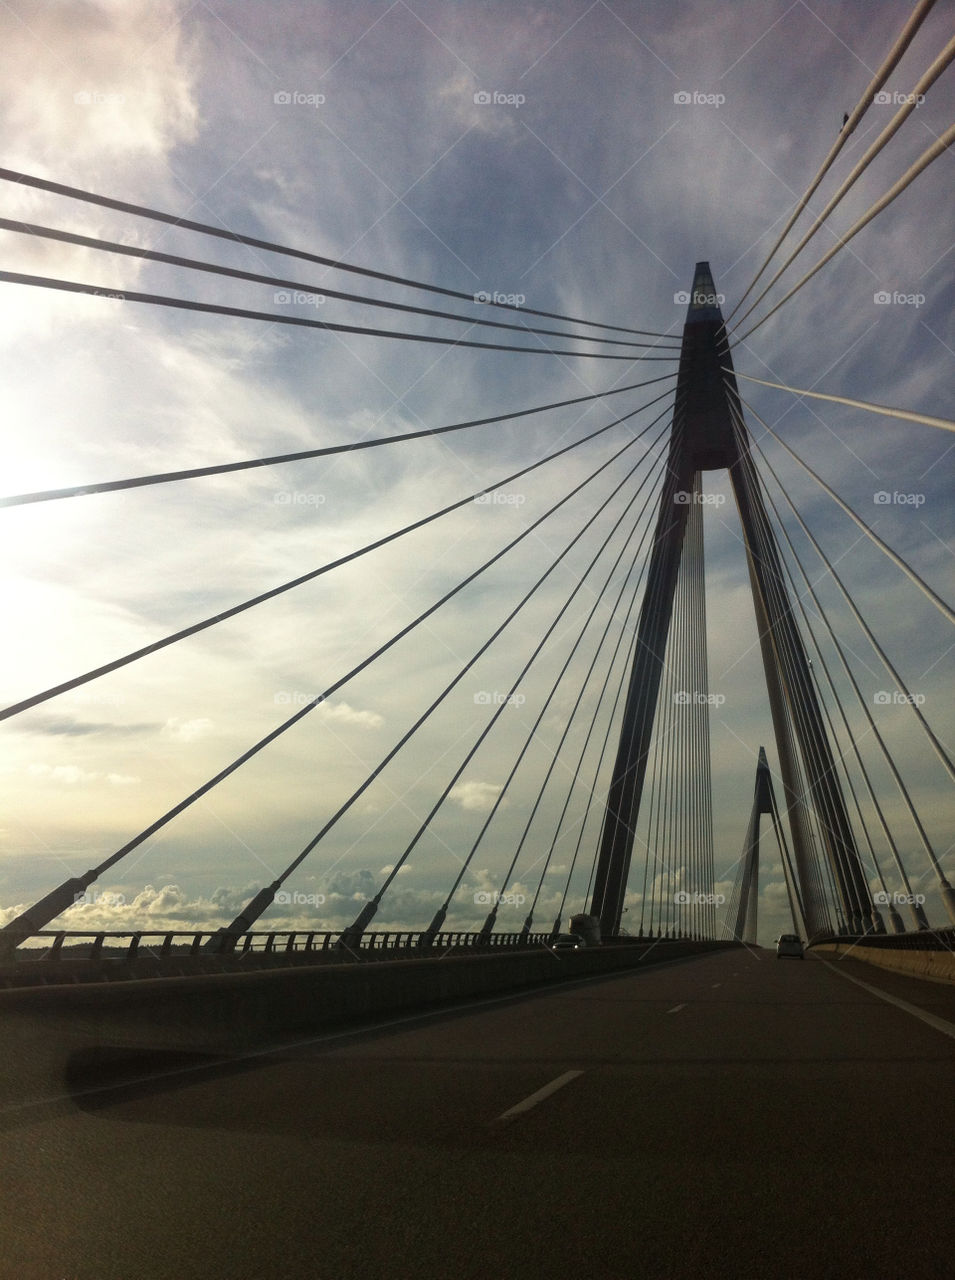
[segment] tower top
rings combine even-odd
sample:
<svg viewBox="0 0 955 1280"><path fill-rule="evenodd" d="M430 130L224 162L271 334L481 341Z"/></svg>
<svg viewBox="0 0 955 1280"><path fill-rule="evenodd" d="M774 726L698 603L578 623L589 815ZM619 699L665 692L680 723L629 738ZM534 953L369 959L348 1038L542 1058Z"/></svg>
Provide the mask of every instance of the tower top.
<svg viewBox="0 0 955 1280"><path fill-rule="evenodd" d="M687 310L686 323L722 322L721 304L723 300L721 296L717 294L709 263L705 261L696 263L694 277Z"/></svg>
<svg viewBox="0 0 955 1280"><path fill-rule="evenodd" d="M764 747L760 746L757 766L755 790L755 805L759 813L772 813L772 788L771 773Z"/></svg>
<svg viewBox="0 0 955 1280"><path fill-rule="evenodd" d="M677 392L677 412L685 429L685 448L694 470L713 470L727 468L737 454L721 365L732 365L726 345L721 305L722 297L717 293L709 263L704 261L696 264L683 333Z"/></svg>

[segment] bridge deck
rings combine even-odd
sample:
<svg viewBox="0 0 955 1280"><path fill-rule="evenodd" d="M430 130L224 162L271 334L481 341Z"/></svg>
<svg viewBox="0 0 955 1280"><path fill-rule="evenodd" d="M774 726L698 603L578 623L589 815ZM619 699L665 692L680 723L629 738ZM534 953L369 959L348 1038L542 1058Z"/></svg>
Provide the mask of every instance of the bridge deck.
<svg viewBox="0 0 955 1280"><path fill-rule="evenodd" d="M955 1163L952 1141L955 990L883 973L852 962L778 961L767 951L735 950L645 971L330 1035L238 1062L154 1058L125 1065L140 1076L174 1068L176 1073L104 1090L108 1077L74 1063L72 1096L43 1100L3 1099L7 1171L0 1274L26 1280L229 1276L244 1278L444 1275L545 1277L949 1275L955 1236L948 1199ZM945 1021L948 1032L873 994L874 986Z"/></svg>

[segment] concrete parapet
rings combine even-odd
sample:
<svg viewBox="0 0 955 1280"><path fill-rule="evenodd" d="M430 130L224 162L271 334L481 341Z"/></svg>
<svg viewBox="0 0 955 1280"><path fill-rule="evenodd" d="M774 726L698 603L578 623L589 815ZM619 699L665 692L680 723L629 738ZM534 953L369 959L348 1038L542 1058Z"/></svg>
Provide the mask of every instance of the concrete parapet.
<svg viewBox="0 0 955 1280"><path fill-rule="evenodd" d="M543 947L528 951L362 964L287 968L248 972L20 988L0 991L0 1022L6 1050L0 1063L0 1095L7 1097L64 1089L66 1064L71 1055L104 1048L163 1053L235 1054L276 1041L286 1041L334 1027L576 978L601 975L726 948L731 942L663 941L557 952Z"/></svg>
<svg viewBox="0 0 955 1280"><path fill-rule="evenodd" d="M850 957L889 970L913 977L955 985L955 953L948 950L893 949L888 947L869 947L856 943L831 943L814 945L813 952L825 952L838 957Z"/></svg>

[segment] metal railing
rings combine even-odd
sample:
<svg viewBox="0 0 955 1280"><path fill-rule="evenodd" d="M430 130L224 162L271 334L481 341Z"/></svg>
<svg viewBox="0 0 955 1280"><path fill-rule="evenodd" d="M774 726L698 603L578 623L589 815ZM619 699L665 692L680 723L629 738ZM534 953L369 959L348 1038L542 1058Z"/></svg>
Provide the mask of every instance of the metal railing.
<svg viewBox="0 0 955 1280"><path fill-rule="evenodd" d="M862 935L840 935L836 934L814 940L809 943L811 948L815 943L853 945L892 950L941 951L955 951L955 926L941 929L930 929L902 934L882 934L870 933Z"/></svg>
<svg viewBox="0 0 955 1280"><path fill-rule="evenodd" d="M494 933L482 939L481 933L466 931L442 931L427 945L425 930L399 931L370 931L363 934L359 947L338 947L342 931L254 931L236 936L234 947L218 952L214 944L223 936L217 931L90 931L44 930L25 936L14 955L16 963L69 960L135 961L146 957L164 959L169 957L231 955L235 957L288 954L321 956L333 953L362 959L397 953L415 957L453 950L488 950L541 946L550 939L550 933Z"/></svg>

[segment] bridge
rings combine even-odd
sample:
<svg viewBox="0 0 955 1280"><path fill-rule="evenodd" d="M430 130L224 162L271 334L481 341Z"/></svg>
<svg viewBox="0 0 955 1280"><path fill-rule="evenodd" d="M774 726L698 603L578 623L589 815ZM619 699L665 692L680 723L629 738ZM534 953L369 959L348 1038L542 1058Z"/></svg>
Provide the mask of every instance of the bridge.
<svg viewBox="0 0 955 1280"><path fill-rule="evenodd" d="M532 306L524 296L449 287L244 230L20 169L0 168L0 184L43 214L0 218L16 258L0 274L7 297L56 298L80 324L89 307L163 319L171 368L242 333L247 362L262 334L287 336L290 370L314 340L434 352L446 369L540 368L536 403L467 402L446 372L455 421L424 421L399 401L388 426L319 410L313 434L260 423L258 457L195 450L122 476L60 468L0 499L15 541L45 527L115 538L120 501L138 564L130 588L152 630L89 610L90 629L49 650L45 614L17 620L38 650L8 675L7 729L81 744L86 738L144 745L29 766L31 781L95 782L99 799L40 828L27 785L17 821L31 835L8 865L0 940L0 1011L8 1047L0 1091L15 1205L43 1205L43 1239L25 1214L4 1223L16 1275L352 1275L437 1264L457 1275L861 1275L873 1256L897 1273L949 1275L954 1238L941 1189L951 1171L951 1043L955 1036L955 891L952 886L950 725L939 689L955 614L940 589L942 525L896 539L877 517L900 496L875 491L870 512L837 486L828 408L896 428L912 451L955 426L935 401L891 405L844 394L835 378L794 387L768 366L755 334L949 151L955 132L944 132L822 253L819 236L955 55L951 40L882 123L870 113L933 6L920 0L783 224L771 228L747 287L729 295L713 260L687 263L678 322L637 309L629 325ZM222 538L191 559L189 538L220 499L232 513L248 501L259 559L250 574ZM920 676L875 619L886 580L911 613ZM744 661L761 733L746 741L723 709L726 674ZM150 554L175 548L181 579L169 597L147 599ZM214 736L235 705L216 665L271 693ZM816 194L862 137L867 146L823 208ZM580 368L583 393L557 398L548 370ZM124 1230L75 1244L105 1205ZM147 723L122 710L106 725L92 716L112 706L163 705ZM774 953L775 934L796 935L807 964ZM908 1098L900 1133L884 1124L887 1096ZM85 272L38 272L41 261L86 264ZM205 885L187 907L176 880ZM308 625L283 610L307 597ZM136 535L139 510L161 541Z"/></svg>

